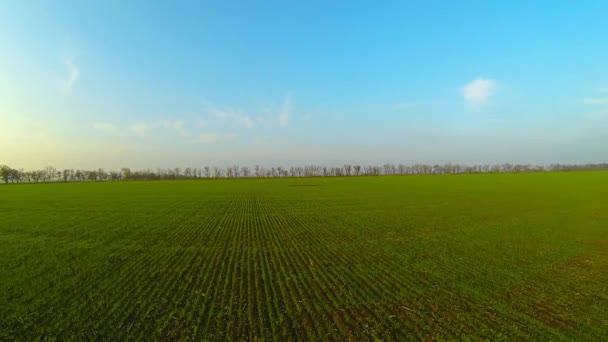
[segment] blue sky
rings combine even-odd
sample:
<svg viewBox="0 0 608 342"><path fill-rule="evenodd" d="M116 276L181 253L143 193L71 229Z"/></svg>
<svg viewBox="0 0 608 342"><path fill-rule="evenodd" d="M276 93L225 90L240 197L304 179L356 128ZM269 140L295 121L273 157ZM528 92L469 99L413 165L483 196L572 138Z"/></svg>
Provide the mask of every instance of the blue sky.
<svg viewBox="0 0 608 342"><path fill-rule="evenodd" d="M331 2L323 1L161 2L139 1L1 1L0 14L0 162L16 167L32 168L47 166L66 167L145 168L240 164L282 165L403 162L408 163L507 163L606 162L608 147L608 5L606 1L461 1Z"/></svg>

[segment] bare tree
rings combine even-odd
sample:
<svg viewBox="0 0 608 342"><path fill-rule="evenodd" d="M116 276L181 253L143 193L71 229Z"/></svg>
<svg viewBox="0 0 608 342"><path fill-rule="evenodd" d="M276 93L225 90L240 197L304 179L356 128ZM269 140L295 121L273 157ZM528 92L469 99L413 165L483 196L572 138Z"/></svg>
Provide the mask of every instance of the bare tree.
<svg viewBox="0 0 608 342"><path fill-rule="evenodd" d="M50 182L54 181L54 179L56 175L56 170L55 168L51 166L47 166L43 171L44 172L43 177L44 177L44 181L50 181Z"/></svg>
<svg viewBox="0 0 608 342"><path fill-rule="evenodd" d="M241 176L246 178L250 177L250 172L249 167L245 166L241 167Z"/></svg>
<svg viewBox="0 0 608 342"><path fill-rule="evenodd" d="M214 178L220 178L222 174L222 172L221 168L220 168L216 166L213 167L213 172Z"/></svg>
<svg viewBox="0 0 608 342"><path fill-rule="evenodd" d="M122 168L121 171L122 175L122 179L125 180L129 180L131 175L131 170L128 168Z"/></svg>
<svg viewBox="0 0 608 342"><path fill-rule="evenodd" d="M313 165L285 167L281 166L265 169L257 164L253 170L246 166L239 167L238 165L230 166L223 169L216 166L212 168L206 166L202 169L186 168L181 174L179 168L169 169L159 169L155 172L151 170L132 171L128 168L122 168L120 172L114 171L107 172L102 169L92 170L81 170L66 169L60 172L51 166L38 170L13 169L7 165L0 165L0 181L7 183L34 182L46 181L50 182L61 181L65 182L74 181L82 182L89 181L146 180L171 179L190 179L202 176L218 178L259 177L299 177L364 175L371 176L387 175L448 174L464 174L507 172L535 172L587 170L608 170L608 163L575 165L553 164L547 166L524 164L513 164L507 163L499 165L466 165L451 163L440 165L415 164L411 166L390 164L386 163L381 166L373 165L362 166L346 164L342 167Z"/></svg>
<svg viewBox="0 0 608 342"><path fill-rule="evenodd" d="M0 168L0 178L6 183L8 183L10 178L11 178L11 171L12 169L7 165L1 165Z"/></svg>

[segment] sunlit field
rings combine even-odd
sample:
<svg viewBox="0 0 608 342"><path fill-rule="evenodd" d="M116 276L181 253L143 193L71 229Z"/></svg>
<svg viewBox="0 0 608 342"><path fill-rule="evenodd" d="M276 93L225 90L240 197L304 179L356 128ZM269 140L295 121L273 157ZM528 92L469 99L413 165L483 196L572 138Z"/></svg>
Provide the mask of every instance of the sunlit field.
<svg viewBox="0 0 608 342"><path fill-rule="evenodd" d="M285 340L290 339L329 340L381 339L385 340L485 338L489 339L584 340L608 340L608 172L551 173L438 176L406 176L86 183L0 185L0 339L120 340L181 339Z"/></svg>

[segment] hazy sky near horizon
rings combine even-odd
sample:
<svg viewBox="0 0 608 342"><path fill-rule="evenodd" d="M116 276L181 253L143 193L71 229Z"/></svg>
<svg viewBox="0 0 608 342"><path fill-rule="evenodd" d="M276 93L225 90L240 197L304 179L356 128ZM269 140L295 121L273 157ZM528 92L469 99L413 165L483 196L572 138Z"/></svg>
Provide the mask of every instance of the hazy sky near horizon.
<svg viewBox="0 0 608 342"><path fill-rule="evenodd" d="M569 163L608 162L608 1L359 1L0 1L0 163L19 168L36 168L51 165L61 168L144 168L216 165L283 165L402 162L407 163Z"/></svg>

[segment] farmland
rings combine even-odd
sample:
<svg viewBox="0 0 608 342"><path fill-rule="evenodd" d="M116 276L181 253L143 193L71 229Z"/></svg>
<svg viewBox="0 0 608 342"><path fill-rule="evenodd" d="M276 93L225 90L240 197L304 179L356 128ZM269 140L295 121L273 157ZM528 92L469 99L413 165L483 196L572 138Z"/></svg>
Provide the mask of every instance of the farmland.
<svg viewBox="0 0 608 342"><path fill-rule="evenodd" d="M608 340L608 172L584 172L423 176L356 177L43 184L20 184L0 186L0 339L114 339L274 340L278 339L343 340L479 339Z"/></svg>

